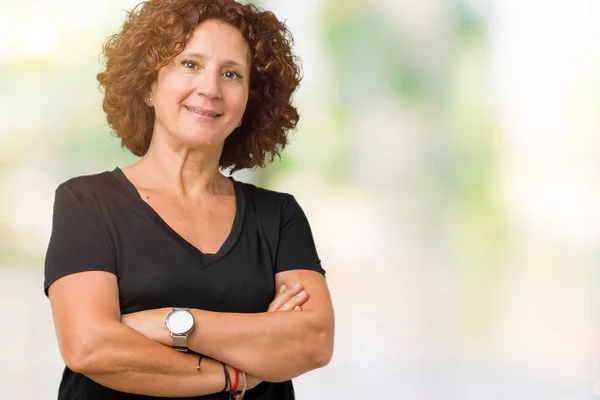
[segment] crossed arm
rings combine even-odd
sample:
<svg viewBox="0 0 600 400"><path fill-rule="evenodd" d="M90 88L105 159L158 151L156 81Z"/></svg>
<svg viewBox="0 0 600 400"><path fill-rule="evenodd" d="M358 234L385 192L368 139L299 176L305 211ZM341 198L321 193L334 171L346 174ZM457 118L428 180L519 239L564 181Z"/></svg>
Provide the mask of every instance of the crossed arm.
<svg viewBox="0 0 600 400"><path fill-rule="evenodd" d="M171 340L163 322L170 309L151 310L121 316L119 311L117 281L113 274L97 271L78 273L61 278L50 287L49 292L60 349L67 366L105 386L125 392L166 397L195 396L218 392L223 388L223 370L220 361L253 375L253 386L261 381L284 381L327 364L332 356L334 320L330 296L323 275L312 271L294 270L279 273L275 276L277 288L286 285L288 289L278 295L267 312L253 314L217 313L193 309L197 327L191 332L188 344L191 349L215 359L204 359L200 373L196 370L197 356L178 352L170 348ZM303 288L308 295L302 298L295 295ZM297 304L302 304L302 312L293 310ZM292 288L295 282L303 283L300 287Z"/></svg>

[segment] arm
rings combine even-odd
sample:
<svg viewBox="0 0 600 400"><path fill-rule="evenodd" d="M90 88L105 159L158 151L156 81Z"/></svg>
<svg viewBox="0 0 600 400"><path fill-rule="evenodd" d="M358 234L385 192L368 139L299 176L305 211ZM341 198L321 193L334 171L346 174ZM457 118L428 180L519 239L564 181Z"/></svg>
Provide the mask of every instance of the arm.
<svg viewBox="0 0 600 400"><path fill-rule="evenodd" d="M275 263L275 288L284 284L289 287L300 281L308 295L301 312L288 311L247 314L210 312L196 309L192 311L196 321L196 327L190 334L187 345L195 351L225 362L261 379L273 382L284 381L328 364L332 356L334 331L334 313L328 288L323 274L315 271L322 271L307 218L293 196L287 196L281 204L281 215ZM142 333L162 343L172 346L172 341L163 323L170 309L160 309L143 314Z"/></svg>
<svg viewBox="0 0 600 400"><path fill-rule="evenodd" d="M102 271L89 271L66 276L58 280L50 286L49 294L60 351L68 367L107 387L124 392L163 397L197 396L222 391L224 384L223 366L217 361L203 358L200 372L196 369L198 357L194 355L181 353L148 339L134 330L120 323L117 280L114 274Z"/></svg>
<svg viewBox="0 0 600 400"><path fill-rule="evenodd" d="M197 325L189 335L188 348L224 362L263 380L273 382L285 381L317 368L327 365L333 354L334 318L330 295L323 275L317 272L306 270L291 270L278 273L275 277L277 287L284 285L291 287L297 282L301 282L305 292L310 294L302 305L302 312L286 311L249 314L211 312L197 309L192 310ZM143 311L129 316L129 324L149 337L164 344L171 345L172 340L163 322L171 309L165 308L156 310Z"/></svg>
<svg viewBox="0 0 600 400"><path fill-rule="evenodd" d="M302 306L302 312L286 311L251 314L215 313L195 309L194 315L198 323L198 329L193 331L190 340L191 348L232 365L264 380L274 382L287 380L328 364L333 353L334 317L332 303L324 276L317 272L305 270L293 270L276 273L276 288L281 285L292 286L297 282L302 282L305 292L311 294Z"/></svg>

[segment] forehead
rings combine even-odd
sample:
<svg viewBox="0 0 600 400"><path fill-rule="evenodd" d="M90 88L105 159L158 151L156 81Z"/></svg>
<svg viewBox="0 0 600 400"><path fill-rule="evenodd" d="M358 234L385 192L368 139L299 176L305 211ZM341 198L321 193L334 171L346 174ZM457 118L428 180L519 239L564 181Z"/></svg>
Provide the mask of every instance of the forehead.
<svg viewBox="0 0 600 400"><path fill-rule="evenodd" d="M196 26L192 35L186 45L184 52L202 54L210 59L216 57L222 60L230 60L243 65L248 65L250 61L250 47L240 31L232 25L222 21L212 19L203 22Z"/></svg>

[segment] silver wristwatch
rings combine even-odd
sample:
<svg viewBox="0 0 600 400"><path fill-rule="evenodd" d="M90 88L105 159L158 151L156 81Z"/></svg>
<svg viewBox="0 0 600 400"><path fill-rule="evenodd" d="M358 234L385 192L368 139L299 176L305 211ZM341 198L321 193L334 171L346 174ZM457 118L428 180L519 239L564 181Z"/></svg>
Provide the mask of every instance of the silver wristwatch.
<svg viewBox="0 0 600 400"><path fill-rule="evenodd" d="M193 330L195 323L193 316L189 308L175 308L166 316L165 324L170 332L173 340L173 346L177 351L188 352L187 342L189 333Z"/></svg>

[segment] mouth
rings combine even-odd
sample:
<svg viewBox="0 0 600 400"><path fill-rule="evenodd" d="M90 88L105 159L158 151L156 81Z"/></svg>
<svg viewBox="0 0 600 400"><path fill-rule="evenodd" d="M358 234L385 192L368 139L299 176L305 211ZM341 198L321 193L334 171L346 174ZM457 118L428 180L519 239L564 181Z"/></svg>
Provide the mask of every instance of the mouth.
<svg viewBox="0 0 600 400"><path fill-rule="evenodd" d="M210 119L215 119L223 115L224 114L209 109L205 109L200 107L193 107L184 105L183 107L187 110L191 112L194 116L200 117L203 119L209 118Z"/></svg>

